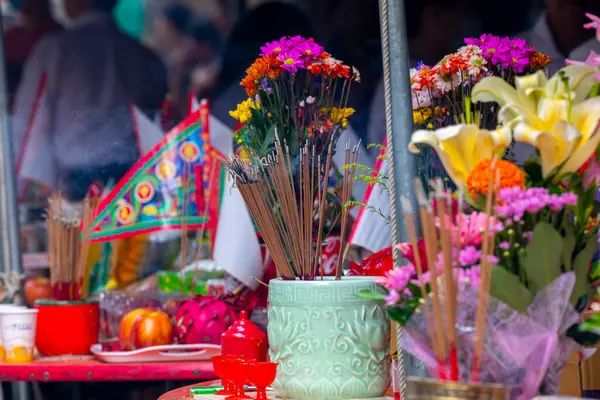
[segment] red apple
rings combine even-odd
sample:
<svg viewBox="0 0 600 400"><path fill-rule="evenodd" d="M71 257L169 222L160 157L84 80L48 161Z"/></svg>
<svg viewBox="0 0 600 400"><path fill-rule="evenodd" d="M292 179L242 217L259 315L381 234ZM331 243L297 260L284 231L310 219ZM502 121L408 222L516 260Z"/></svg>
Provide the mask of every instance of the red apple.
<svg viewBox="0 0 600 400"><path fill-rule="evenodd" d="M123 350L128 351L146 347L173 344L173 329L170 317L165 312L158 310L146 308L134 310L124 316L121 322L119 332L119 342Z"/></svg>
<svg viewBox="0 0 600 400"><path fill-rule="evenodd" d="M52 297L52 288L49 279L42 277L32 277L25 280L24 291L26 301L28 306L32 307L35 301L39 299L47 299Z"/></svg>

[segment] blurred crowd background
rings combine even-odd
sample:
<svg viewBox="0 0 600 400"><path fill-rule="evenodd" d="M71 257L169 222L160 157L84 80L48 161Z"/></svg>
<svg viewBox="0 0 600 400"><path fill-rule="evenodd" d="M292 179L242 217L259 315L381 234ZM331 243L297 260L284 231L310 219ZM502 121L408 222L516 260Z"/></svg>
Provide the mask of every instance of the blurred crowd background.
<svg viewBox="0 0 600 400"><path fill-rule="evenodd" d="M382 72L378 2L374 0L301 0L284 2L253 0L119 0L112 13L120 28L159 56L166 69L169 96L173 103L173 117L182 118L186 113L189 90L211 101L214 115L233 128L235 121L228 116L228 111L245 96L238 84L244 70L256 56L260 45L285 35L300 34L313 37L337 57L358 68L362 75L362 84L354 89L351 101L358 113L351 123L358 135L371 141L381 140L377 133L369 134L369 125L381 123L372 118L372 104L376 105ZM461 45L464 37L485 33L526 36L541 51L562 59L591 38L593 31L581 29L585 20L584 12L597 12L600 2L596 0L510 0L485 2L469 0L405 0L411 61L432 64ZM61 4L79 0L4 0L4 25L9 85L12 96L17 91L26 60L39 40L62 29L66 21L60 14Z"/></svg>

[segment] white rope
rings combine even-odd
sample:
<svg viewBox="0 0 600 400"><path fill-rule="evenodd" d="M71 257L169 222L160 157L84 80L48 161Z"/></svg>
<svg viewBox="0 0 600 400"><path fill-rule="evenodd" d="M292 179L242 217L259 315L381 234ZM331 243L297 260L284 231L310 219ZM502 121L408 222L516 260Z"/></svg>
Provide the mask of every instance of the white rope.
<svg viewBox="0 0 600 400"><path fill-rule="evenodd" d="M392 223L392 243L398 243L398 229L396 217L395 186L395 177L392 141L393 134L391 90L391 73L390 68L389 29L388 0L380 0L381 29L382 43L383 72L384 78L385 105L387 148L387 155L390 162L388 174L390 187L390 216ZM400 396L401 400L406 400L406 382L403 351L398 345L398 381L400 389ZM396 248L394 251L394 266L397 268L399 259L399 252ZM397 338L399 344L403 332L402 328L398 327Z"/></svg>

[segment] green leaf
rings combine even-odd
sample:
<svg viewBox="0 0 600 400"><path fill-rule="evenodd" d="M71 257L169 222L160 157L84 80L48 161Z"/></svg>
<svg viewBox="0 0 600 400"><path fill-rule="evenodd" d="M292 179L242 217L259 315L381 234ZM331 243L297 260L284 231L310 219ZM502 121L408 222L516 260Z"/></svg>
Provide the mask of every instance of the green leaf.
<svg viewBox="0 0 600 400"><path fill-rule="evenodd" d="M266 155L269 150L275 139L275 133L276 127L273 125L268 128L266 135L262 144L260 154L264 156L265 155Z"/></svg>
<svg viewBox="0 0 600 400"><path fill-rule="evenodd" d="M566 223L565 232L563 239L563 246L561 258L562 259L562 263L565 267L566 271L570 271L572 267L572 262L573 252L575 248L576 240L574 228L570 221Z"/></svg>
<svg viewBox="0 0 600 400"><path fill-rule="evenodd" d="M404 326L408 321L412 315L413 314L413 310L408 310L398 307L388 307L387 310L389 315L391 319L397 322L402 326Z"/></svg>
<svg viewBox="0 0 600 400"><path fill-rule="evenodd" d="M592 236L587 239L584 249L574 258L573 269L576 275L576 280L571 297L571 303L575 305L579 298L587 293L589 287L588 274L589 267L593 256L597 249L597 240L596 236Z"/></svg>
<svg viewBox="0 0 600 400"><path fill-rule="evenodd" d="M529 304L530 304L533 299L533 295L520 280L519 277L511 273L499 265L492 266L492 281L490 292L492 296L510 306L521 313L525 313Z"/></svg>
<svg viewBox="0 0 600 400"><path fill-rule="evenodd" d="M386 295L382 293L371 290L362 290L357 293L357 297L367 300L378 301L384 301L386 297Z"/></svg>
<svg viewBox="0 0 600 400"><path fill-rule="evenodd" d="M600 341L600 336L596 333L584 330L581 329L581 324L575 324L570 327L567 331L567 336L573 339L579 344L583 346L594 346Z"/></svg>
<svg viewBox="0 0 600 400"><path fill-rule="evenodd" d="M523 259L523 263L528 279L528 286L534 294L551 283L562 274L561 266L562 260L563 239L559 233L549 224L545 222L540 222L534 227L532 240L526 248L526 254Z"/></svg>
<svg viewBox="0 0 600 400"><path fill-rule="evenodd" d="M407 287L413 296L418 297L423 297L426 295L422 293L420 286L417 285L409 282L407 286ZM428 288L424 289L427 290L427 289Z"/></svg>
<svg viewBox="0 0 600 400"><path fill-rule="evenodd" d="M524 167L526 173L529 179L533 182L540 182L543 180L543 176L541 164L539 162L536 158L530 158L525 162Z"/></svg>

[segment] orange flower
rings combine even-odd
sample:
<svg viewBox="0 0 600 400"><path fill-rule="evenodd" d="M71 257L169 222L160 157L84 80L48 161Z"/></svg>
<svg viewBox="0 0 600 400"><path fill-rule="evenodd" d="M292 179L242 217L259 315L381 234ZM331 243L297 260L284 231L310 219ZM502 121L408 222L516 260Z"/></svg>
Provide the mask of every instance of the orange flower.
<svg viewBox="0 0 600 400"><path fill-rule="evenodd" d="M531 57L530 63L532 69L543 68L550 64L550 60L551 62L551 57L545 54L538 52L534 52Z"/></svg>
<svg viewBox="0 0 600 400"><path fill-rule="evenodd" d="M323 60L330 58L331 58L331 54L328 53L324 51L319 55L319 59L320 58Z"/></svg>
<svg viewBox="0 0 600 400"><path fill-rule="evenodd" d="M270 66L266 61L261 58L257 58L251 66L246 70L247 76L251 76L255 80L259 81L268 73Z"/></svg>
<svg viewBox="0 0 600 400"><path fill-rule="evenodd" d="M494 171L491 170L493 160L489 159L485 159L478 164L469 175L467 181L467 189L469 194L474 201L477 201L478 197L487 195L490 178L496 179L497 173L499 176L499 187L494 188L498 190L517 186L523 189L525 186L525 175L521 169L511 162L504 160L495 160Z"/></svg>
<svg viewBox="0 0 600 400"><path fill-rule="evenodd" d="M256 93L256 81L253 76L247 75L240 83L240 85L244 87L246 92L249 97L253 97Z"/></svg>
<svg viewBox="0 0 600 400"><path fill-rule="evenodd" d="M278 58L277 56L273 55L265 55L264 57L263 55L263 60L269 65L272 67L280 67L282 63Z"/></svg>

